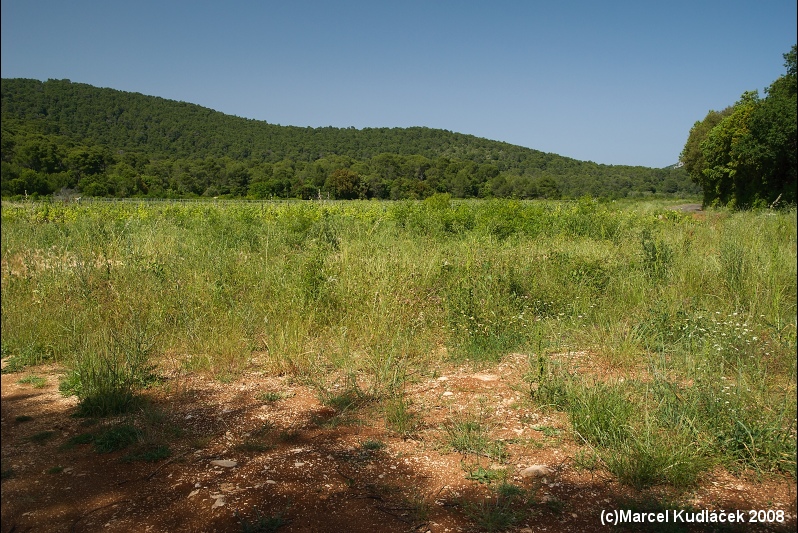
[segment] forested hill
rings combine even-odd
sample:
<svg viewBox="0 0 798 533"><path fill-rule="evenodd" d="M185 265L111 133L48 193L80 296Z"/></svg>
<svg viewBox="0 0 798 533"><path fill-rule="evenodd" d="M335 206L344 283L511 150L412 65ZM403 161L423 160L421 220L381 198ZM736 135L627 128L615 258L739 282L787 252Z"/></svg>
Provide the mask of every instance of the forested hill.
<svg viewBox="0 0 798 533"><path fill-rule="evenodd" d="M340 198L416 198L447 191L456 197L576 197L586 195L616 197L654 194L694 194L700 192L682 169L600 165L463 134L428 128L304 128L278 125L228 115L193 104L59 80L2 79L2 195L51 194L65 189L96 196L187 196L312 197L320 194Z"/></svg>

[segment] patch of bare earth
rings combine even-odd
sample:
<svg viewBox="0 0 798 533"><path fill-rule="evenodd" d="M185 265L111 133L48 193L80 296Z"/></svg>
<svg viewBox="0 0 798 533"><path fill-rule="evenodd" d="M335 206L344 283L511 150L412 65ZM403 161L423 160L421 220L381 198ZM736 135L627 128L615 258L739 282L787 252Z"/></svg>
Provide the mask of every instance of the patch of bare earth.
<svg viewBox="0 0 798 533"><path fill-rule="evenodd" d="M253 370L226 384L196 375L176 376L148 392L150 406L136 416L135 424L147 428L169 447L170 456L156 461L123 461L137 446L112 453L97 453L91 443L75 444L78 434L97 434L126 420L101 420L89 426L86 419L73 417L77 401L59 395L57 368L42 367L2 376L2 533L31 531L74 532L268 531L269 517L280 532L447 532L479 530L469 509L489 508L494 494L486 483L466 477L479 465L485 473L498 468L509 468L509 481L534 491L523 518L511 531L605 531L613 528L601 525L601 510L630 508L631 502L669 501L700 510L783 510L787 520L760 528L766 531L794 531L796 523L795 482L787 478L752 479L715 470L690 492L674 493L660 487L642 495L617 483L607 472L577 469L574 459L582 449L571 437L563 414L540 408L529 401L529 389L521 377L526 370L526 357L513 354L492 368L453 367L407 385L405 391L420 424L408 439L388 430L378 401L340 412L321 404L313 388ZM507 456L499 462L484 456L455 452L447 443L447 423L480 415L492 439L504 441ZM521 472L536 464L550 470L544 477L522 477ZM47 378L41 389L18 381L29 373ZM751 525L723 530L756 531ZM684 531L706 531L699 527Z"/></svg>

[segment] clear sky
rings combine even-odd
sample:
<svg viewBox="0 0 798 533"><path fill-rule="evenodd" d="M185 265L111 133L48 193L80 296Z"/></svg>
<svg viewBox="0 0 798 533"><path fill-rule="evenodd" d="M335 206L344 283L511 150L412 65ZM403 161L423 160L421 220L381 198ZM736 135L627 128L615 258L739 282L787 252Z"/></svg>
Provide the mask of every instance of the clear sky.
<svg viewBox="0 0 798 533"><path fill-rule="evenodd" d="M2 78L64 79L193 103L230 114L287 126L426 127L441 128L600 163L662 167L676 162L692 125L711 109L719 110L734 103L745 90L762 90L785 72L783 55L796 43L796 0L576 1L365 0L195 1L171 0L2 0Z"/></svg>

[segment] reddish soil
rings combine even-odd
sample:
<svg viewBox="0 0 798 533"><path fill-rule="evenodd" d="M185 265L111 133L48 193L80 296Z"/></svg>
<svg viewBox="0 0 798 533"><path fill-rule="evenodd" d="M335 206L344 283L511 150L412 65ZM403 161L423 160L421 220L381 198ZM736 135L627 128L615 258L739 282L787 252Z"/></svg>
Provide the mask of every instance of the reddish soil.
<svg viewBox="0 0 798 533"><path fill-rule="evenodd" d="M786 521L758 528L763 531L796 531L796 485L792 479L736 477L719 470L706 475L698 487L678 494L659 487L641 494L618 484L606 471L577 469L574 458L584 450L571 439L565 416L533 405L522 377L527 365L524 356L512 355L492 368L441 367L436 374L407 384L406 391L421 426L407 439L388 431L378 401L339 413L321 404L314 389L285 377L275 377L253 370L226 384L197 375L174 375L147 391L149 405L128 418L94 420L74 417L76 400L58 394L58 368L42 367L2 375L2 533L35 531L70 532L167 532L248 531L313 532L450 532L479 530L473 509L491 509L491 485L467 478L467 467L509 468L508 480L531 491L522 518L510 531L608 531L614 528L601 525L601 510L645 508L646 502L667 501L697 510L781 510ZM505 441L508 456L500 465L485 457L464 456L448 446L446 424L481 412L493 438ZM112 453L98 453L92 443L75 444L77 434L97 434L123 423L133 423L144 431L140 443ZM172 454L155 462L122 460L154 444L167 444ZM532 465L545 465L553 472L545 478L522 478L521 471ZM18 382L29 374L47 378L42 387ZM266 518L280 516L284 525L268 530ZM214 460L234 461L236 466L214 466ZM654 527L627 527L620 531L658 530ZM747 525L722 531L757 531ZM266 392L281 393L282 399L264 398ZM712 528L686 528L673 531L706 531Z"/></svg>

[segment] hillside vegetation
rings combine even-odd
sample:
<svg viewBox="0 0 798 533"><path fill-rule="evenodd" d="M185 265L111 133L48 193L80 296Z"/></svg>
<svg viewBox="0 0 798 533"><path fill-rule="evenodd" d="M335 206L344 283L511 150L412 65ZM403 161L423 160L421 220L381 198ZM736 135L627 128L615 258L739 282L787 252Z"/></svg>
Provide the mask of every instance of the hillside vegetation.
<svg viewBox="0 0 798 533"><path fill-rule="evenodd" d="M2 79L2 196L41 195L70 191L88 196L134 196L167 197L218 196L261 198L308 198L320 196L343 199L368 198L388 199L425 198L436 193L450 193L453 197L574 198L586 195L617 198L622 197L700 194L700 189L681 168L654 169L643 167L601 165L445 130L425 128L306 128L278 125L228 115L193 104L61 80Z"/></svg>

